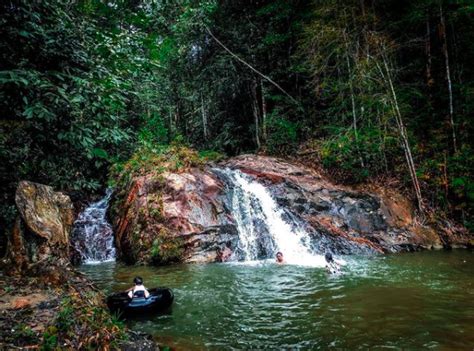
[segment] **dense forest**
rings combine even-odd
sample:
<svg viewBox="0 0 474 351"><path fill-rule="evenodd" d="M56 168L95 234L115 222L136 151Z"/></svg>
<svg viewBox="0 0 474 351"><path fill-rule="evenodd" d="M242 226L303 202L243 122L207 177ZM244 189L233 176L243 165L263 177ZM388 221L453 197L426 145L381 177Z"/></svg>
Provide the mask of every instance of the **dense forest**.
<svg viewBox="0 0 474 351"><path fill-rule="evenodd" d="M124 0L112 1L78 0L2 1L0 24L0 167L1 187L0 226L2 232L9 227L15 215L14 196L18 181L25 179L47 184L74 194L92 193L105 187L111 166L117 167L133 155L138 158L165 152L168 145L178 143L197 149L204 155L214 152L229 156L247 152L257 152L298 159L319 168L341 183L379 182L399 187L412 197L420 212L435 210L473 229L474 193L473 117L474 109L474 3L470 0L343 0L261 0L233 1L193 0L159 1Z"/></svg>

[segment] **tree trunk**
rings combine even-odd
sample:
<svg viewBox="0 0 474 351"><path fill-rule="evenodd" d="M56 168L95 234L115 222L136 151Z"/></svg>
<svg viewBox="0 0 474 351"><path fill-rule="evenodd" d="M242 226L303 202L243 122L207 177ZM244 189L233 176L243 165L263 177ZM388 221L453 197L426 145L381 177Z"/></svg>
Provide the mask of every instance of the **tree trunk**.
<svg viewBox="0 0 474 351"><path fill-rule="evenodd" d="M421 190L417 176L416 169L412 155L411 149L409 143L407 132L404 124L399 106L397 97L387 60L383 54L382 56L383 62L386 74L384 74L379 64L376 62L378 68L381 74L385 79L388 84L389 91L392 97L392 104L395 116L396 123L398 127L409 171L412 182L415 192L417 203L417 207L422 214L424 211L423 198L422 200ZM382 53L386 49L382 47Z"/></svg>
<svg viewBox="0 0 474 351"><path fill-rule="evenodd" d="M204 101L202 93L201 94L201 112L202 116L203 132L204 139L207 140L208 138L208 133L207 120L207 116L205 108Z"/></svg>
<svg viewBox="0 0 474 351"><path fill-rule="evenodd" d="M364 42L364 48L366 57L366 61L368 62L370 57L369 32L368 34L368 21L366 8L364 0L360 0L360 5L363 24L362 34Z"/></svg>
<svg viewBox="0 0 474 351"><path fill-rule="evenodd" d="M364 162L359 149L358 138L357 119L355 99L353 86L352 81L351 67L350 63L349 54L350 56L349 50L349 46L347 34L344 30L344 37L346 49L346 65L348 72L348 78L351 98L351 102L353 122L352 121L354 131L354 135L356 146L357 151L359 155L361 166L363 168L365 167Z"/></svg>
<svg viewBox="0 0 474 351"><path fill-rule="evenodd" d="M440 5L440 33L443 44L442 43L442 48L445 60L446 77L448 86L449 98L449 120L451 128L454 153L457 153L457 144L455 127L454 120L453 94L452 87L451 75L450 70L449 57L447 40L445 20L442 8L442 5Z"/></svg>
<svg viewBox="0 0 474 351"><path fill-rule="evenodd" d="M374 31L376 30L376 18L375 13L376 15L375 6L375 0L371 0L372 19L372 24L371 28L373 32Z"/></svg>
<svg viewBox="0 0 474 351"><path fill-rule="evenodd" d="M258 108L257 91L257 83L255 80L252 84L251 88L252 96L252 107L254 119L255 127L255 137L257 148L260 149L261 145L260 139L260 135L259 128L260 130L259 123L259 112Z"/></svg>
<svg viewBox="0 0 474 351"><path fill-rule="evenodd" d="M380 150L382 154L384 163L385 172L388 176L389 172L388 163L386 155L386 141L385 139L387 134L386 130L386 126L382 121L381 117L380 116L380 111L378 107L377 108L377 113L376 113L379 125L379 129L384 131L383 137L381 132L380 137L380 144L381 146Z"/></svg>
<svg viewBox="0 0 474 351"><path fill-rule="evenodd" d="M169 124L170 138L172 138L174 134L173 119L173 114L171 108L169 111Z"/></svg>
<svg viewBox="0 0 474 351"><path fill-rule="evenodd" d="M425 42L426 64L426 80L428 88L429 90L432 85L433 85L432 70L432 66L431 45L431 29L430 25L429 14L426 19L426 37Z"/></svg>
<svg viewBox="0 0 474 351"><path fill-rule="evenodd" d="M175 135L178 134L180 134L180 125L179 127L180 120L179 105L178 103L175 110L174 119L174 123Z"/></svg>
<svg viewBox="0 0 474 351"><path fill-rule="evenodd" d="M267 106L265 96L265 90L264 85L262 80L260 80L260 85L262 106L262 136L264 141L268 140L267 139Z"/></svg>
<svg viewBox="0 0 474 351"><path fill-rule="evenodd" d="M448 164L446 152L445 152L443 156L444 156L443 173L443 182L445 195L445 199L448 207L449 207L449 184L448 173L447 168L448 170Z"/></svg>

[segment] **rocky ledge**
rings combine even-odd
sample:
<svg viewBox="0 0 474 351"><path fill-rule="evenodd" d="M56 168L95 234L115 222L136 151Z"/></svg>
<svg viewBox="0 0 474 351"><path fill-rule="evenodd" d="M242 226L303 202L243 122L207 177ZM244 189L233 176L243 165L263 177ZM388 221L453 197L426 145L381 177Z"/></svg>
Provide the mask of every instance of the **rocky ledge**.
<svg viewBox="0 0 474 351"><path fill-rule="evenodd" d="M472 240L467 232L460 228L435 225L431 223L422 223L414 216L415 212L409 200L389 189L363 190L336 185L310 168L271 157L252 155L243 155L213 165L163 173L159 177L150 174L133 178L126 189L117 189L122 194L115 199L112 214L119 257L128 263L160 264L180 261L189 262L210 262L234 259L238 241L238 231L231 204L232 185L218 169L237 169L265 186L287 215L305 224L305 229L310 235L313 249L317 252L328 250L341 254L358 253L384 253L436 248L465 247L472 245Z"/></svg>
<svg viewBox="0 0 474 351"><path fill-rule="evenodd" d="M132 332L110 315L105 304L105 296L85 277L72 266L69 259L70 233L73 222L73 205L68 196L45 185L24 181L19 183L15 199L19 214L14 227L9 233L7 253L0 263L0 350L32 349L51 350L159 350L158 346L149 336Z"/></svg>

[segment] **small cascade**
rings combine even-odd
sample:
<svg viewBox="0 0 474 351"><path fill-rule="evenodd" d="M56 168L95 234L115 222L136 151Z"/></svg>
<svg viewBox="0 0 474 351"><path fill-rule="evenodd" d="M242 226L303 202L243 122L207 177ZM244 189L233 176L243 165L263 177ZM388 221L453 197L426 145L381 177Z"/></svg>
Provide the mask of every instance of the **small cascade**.
<svg viewBox="0 0 474 351"><path fill-rule="evenodd" d="M113 231L111 226L106 219L106 213L112 193L112 189L107 189L105 197L100 200L89 205L78 217L74 224L72 235L74 246L80 257L80 261L85 264L93 264L115 260L115 252Z"/></svg>
<svg viewBox="0 0 474 351"><path fill-rule="evenodd" d="M236 252L239 260L250 261L265 258L274 258L277 251L282 251L285 260L289 263L314 266L325 266L324 256L312 252L310 245L310 238L303 226L298 220L284 211L273 198L269 190L263 185L238 170L227 169L218 169L214 171L228 183L230 190L230 204L232 214L236 222L239 234L239 246Z"/></svg>

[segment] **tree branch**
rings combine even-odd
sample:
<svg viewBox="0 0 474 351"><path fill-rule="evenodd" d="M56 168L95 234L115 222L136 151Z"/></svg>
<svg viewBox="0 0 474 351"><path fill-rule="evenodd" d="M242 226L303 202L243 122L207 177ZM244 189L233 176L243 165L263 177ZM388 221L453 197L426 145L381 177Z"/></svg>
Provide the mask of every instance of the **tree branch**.
<svg viewBox="0 0 474 351"><path fill-rule="evenodd" d="M252 66L244 60L234 53L228 48L218 39L216 38L207 26L205 26L206 30L213 39L226 51L233 57L256 73L263 78L269 82L288 97L295 103L299 105L298 101L294 98L277 83L267 76Z"/></svg>

